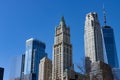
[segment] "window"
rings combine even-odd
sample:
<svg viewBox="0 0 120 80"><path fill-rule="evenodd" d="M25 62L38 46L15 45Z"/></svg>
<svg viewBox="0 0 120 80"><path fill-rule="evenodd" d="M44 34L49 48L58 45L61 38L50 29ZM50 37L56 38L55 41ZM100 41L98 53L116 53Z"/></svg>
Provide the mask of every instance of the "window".
<svg viewBox="0 0 120 80"><path fill-rule="evenodd" d="M57 48L57 55L59 52L59 48Z"/></svg>
<svg viewBox="0 0 120 80"><path fill-rule="evenodd" d="M94 26L93 20L91 20L91 25Z"/></svg>

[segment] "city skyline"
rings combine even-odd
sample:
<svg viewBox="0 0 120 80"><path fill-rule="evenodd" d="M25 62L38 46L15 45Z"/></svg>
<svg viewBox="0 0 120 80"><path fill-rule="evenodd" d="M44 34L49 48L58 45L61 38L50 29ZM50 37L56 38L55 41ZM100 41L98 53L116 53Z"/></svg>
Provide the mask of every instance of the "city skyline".
<svg viewBox="0 0 120 80"><path fill-rule="evenodd" d="M75 65L79 63L80 63L81 58L84 56L83 35L84 23L86 14L90 12L97 12L99 17L101 26L103 25L103 20L102 7L103 1L91 1L89 5L87 2L89 2L87 0L83 1L76 1L72 3L70 0L70 2L64 1L57 1L59 2L53 1L55 2L50 1L46 1L46 0L42 2L43 1L17 1L19 2L12 0L14 1L7 1L7 3L3 1L0 1L1 6L0 10L1 10L0 16L1 14L0 25L1 26L0 33L1 37L0 44L1 44L0 49L0 66L5 68L4 80L8 80L9 76L10 64L11 63L10 60L15 56L25 53L25 41L30 38L32 37L37 38L42 41L46 43L47 49L46 47L46 52L47 52L50 59L52 59L52 50L54 34L54 30L55 26L59 23L59 19L64 15L67 24L70 26L71 30L71 39L73 46L73 62ZM113 27L115 34L115 39L116 43L117 51L118 56L120 56L119 43L120 45L119 38L120 40L119 33L120 35L119 25L120 17L119 13L120 13L118 8L119 4L118 5L119 1L114 0L116 1L104 1L107 12L107 25L109 25ZM47 6L42 5L42 3L46 4ZM75 58L79 56L81 57L78 59ZM27 5L25 4L28 3ZM115 5L112 4L114 3ZM95 5L98 4L97 6ZM120 59L119 62L120 64ZM62 3L62 7L61 5Z"/></svg>

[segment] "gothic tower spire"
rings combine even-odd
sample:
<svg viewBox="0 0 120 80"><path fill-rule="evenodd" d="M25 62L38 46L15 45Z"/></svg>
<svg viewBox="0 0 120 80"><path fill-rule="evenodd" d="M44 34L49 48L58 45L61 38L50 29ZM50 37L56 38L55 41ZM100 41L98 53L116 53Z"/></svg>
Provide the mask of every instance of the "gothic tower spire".
<svg viewBox="0 0 120 80"><path fill-rule="evenodd" d="M65 24L64 16L61 17L60 26L62 27L66 27L66 22Z"/></svg>
<svg viewBox="0 0 120 80"><path fill-rule="evenodd" d="M55 38L53 49L53 60L52 75L52 80L64 80L65 75L64 74L66 71L67 70L71 68L73 66L72 61L72 45L70 41L70 28L67 26L66 26L65 22L64 17L62 17L60 23L58 27L56 27L56 30L54 40ZM68 77L71 78L71 76Z"/></svg>

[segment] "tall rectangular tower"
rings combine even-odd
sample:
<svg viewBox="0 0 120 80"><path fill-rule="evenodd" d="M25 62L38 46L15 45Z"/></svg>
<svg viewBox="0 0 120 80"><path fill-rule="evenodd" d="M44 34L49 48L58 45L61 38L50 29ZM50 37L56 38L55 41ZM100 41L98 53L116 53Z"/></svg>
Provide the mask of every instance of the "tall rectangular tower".
<svg viewBox="0 0 120 80"><path fill-rule="evenodd" d="M21 66L20 79L22 80L23 76L24 76L24 72L25 60L25 54L22 54Z"/></svg>
<svg viewBox="0 0 120 80"><path fill-rule="evenodd" d="M68 68L72 67L72 46L70 42L70 28L66 26L64 19L64 18L63 16L58 27L56 27L54 42L53 57L53 61L52 76L52 80L64 80L64 74L65 70L70 69Z"/></svg>
<svg viewBox="0 0 120 80"><path fill-rule="evenodd" d="M13 57L13 58L11 62L11 66L10 75L10 79L9 80L19 79L18 78L20 79L21 77L21 73L22 63L21 65L22 61L22 56L24 55L20 55Z"/></svg>
<svg viewBox="0 0 120 80"><path fill-rule="evenodd" d="M85 58L85 64L86 72L88 73L90 70L91 63L95 62L96 61L104 61L103 47L102 38L101 30L98 18L97 13L93 12L95 13L88 13L86 16L85 27L84 32L84 36L85 50L85 56L86 60Z"/></svg>
<svg viewBox="0 0 120 80"><path fill-rule="evenodd" d="M27 75L31 74L35 74L36 76L36 80L38 80L39 66L40 60L44 57L48 55L45 53L45 49L46 47L44 43L35 39L32 38L26 41L26 46L25 61L24 74Z"/></svg>
<svg viewBox="0 0 120 80"><path fill-rule="evenodd" d="M109 65L113 68L118 68L119 67L117 54L116 49L116 47L115 42L113 29L109 26L106 26L102 27L103 36L104 40L105 49L108 62Z"/></svg>

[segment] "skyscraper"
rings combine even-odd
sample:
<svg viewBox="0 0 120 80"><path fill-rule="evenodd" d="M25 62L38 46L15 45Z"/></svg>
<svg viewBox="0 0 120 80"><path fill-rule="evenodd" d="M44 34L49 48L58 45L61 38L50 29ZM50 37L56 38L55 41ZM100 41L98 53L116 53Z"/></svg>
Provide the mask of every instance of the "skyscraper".
<svg viewBox="0 0 120 80"><path fill-rule="evenodd" d="M20 55L13 57L13 58L11 62L11 65L10 78L9 80L15 80L16 78L16 80L19 79L20 79L21 75L22 61L22 56L24 55Z"/></svg>
<svg viewBox="0 0 120 80"><path fill-rule="evenodd" d="M113 27L107 26L103 26L105 27L102 27L103 36L104 40L103 38L104 42L105 48L108 64L113 68L118 68L119 67L117 54L116 49L115 41L114 36L114 32L112 28Z"/></svg>
<svg viewBox="0 0 120 80"><path fill-rule="evenodd" d="M22 54L21 66L20 79L22 80L23 76L24 76L24 72L25 60L25 54Z"/></svg>
<svg viewBox="0 0 120 80"><path fill-rule="evenodd" d="M38 80L39 66L40 60L44 57L48 55L45 53L45 49L46 47L44 43L32 38L26 41L26 47L25 60L24 75L35 74L36 76L36 80Z"/></svg>
<svg viewBox="0 0 120 80"><path fill-rule="evenodd" d="M64 80L64 74L65 70L70 68L71 66L72 68L72 46L70 40L70 28L66 26L65 22L64 17L62 17L60 23L58 27L56 27L55 34L54 42L53 53L53 61L52 76L52 80Z"/></svg>
<svg viewBox="0 0 120 80"><path fill-rule="evenodd" d="M46 57L45 57L40 60L39 69L40 70L39 73L39 80L52 80L52 61Z"/></svg>
<svg viewBox="0 0 120 80"><path fill-rule="evenodd" d="M104 61L103 45L102 38L101 30L98 18L97 13L93 12L94 13L88 13L86 16L85 27L84 32L84 36L85 50L85 64L86 72L88 73L90 70L91 63L92 63L96 61Z"/></svg>
<svg viewBox="0 0 120 80"><path fill-rule="evenodd" d="M4 72L4 68L1 68L0 66L0 80L3 80Z"/></svg>

